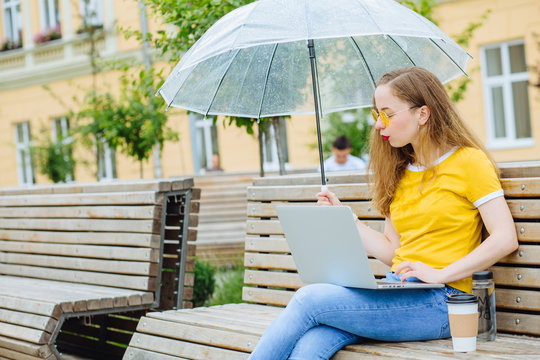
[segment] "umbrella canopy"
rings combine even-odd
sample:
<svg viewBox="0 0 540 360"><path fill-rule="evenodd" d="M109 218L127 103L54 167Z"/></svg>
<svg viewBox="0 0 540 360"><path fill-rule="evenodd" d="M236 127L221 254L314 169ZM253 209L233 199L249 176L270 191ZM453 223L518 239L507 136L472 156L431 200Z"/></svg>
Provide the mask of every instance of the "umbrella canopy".
<svg viewBox="0 0 540 360"><path fill-rule="evenodd" d="M307 113L315 113L315 108L309 55L306 40L314 40L318 77L321 112L325 113L370 106L376 80L387 71L404 66L421 66L431 71L444 83L464 73L469 55L440 29L423 17L392 0L259 0L231 12L216 22L182 58L159 91L169 106L179 107L207 115L223 115L256 118Z"/></svg>

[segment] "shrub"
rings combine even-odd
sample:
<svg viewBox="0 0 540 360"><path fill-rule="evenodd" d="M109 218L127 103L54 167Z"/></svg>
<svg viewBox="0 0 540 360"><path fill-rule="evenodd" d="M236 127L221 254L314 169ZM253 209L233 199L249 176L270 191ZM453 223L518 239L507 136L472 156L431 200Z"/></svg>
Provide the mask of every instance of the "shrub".
<svg viewBox="0 0 540 360"><path fill-rule="evenodd" d="M219 278L215 293L210 301L210 305L218 305L232 303L238 303L242 302L242 290L244 283L244 268L243 266L225 270L224 270L217 274Z"/></svg>
<svg viewBox="0 0 540 360"><path fill-rule="evenodd" d="M204 305L212 296L214 292L215 286L215 277L216 269L208 262L202 262L197 259L195 261L195 277L194 284L193 303L194 307L199 307Z"/></svg>
<svg viewBox="0 0 540 360"><path fill-rule="evenodd" d="M8 39L6 38L0 45L0 51L7 51L20 48L22 47L22 43L20 41L18 42L12 41L14 40Z"/></svg>

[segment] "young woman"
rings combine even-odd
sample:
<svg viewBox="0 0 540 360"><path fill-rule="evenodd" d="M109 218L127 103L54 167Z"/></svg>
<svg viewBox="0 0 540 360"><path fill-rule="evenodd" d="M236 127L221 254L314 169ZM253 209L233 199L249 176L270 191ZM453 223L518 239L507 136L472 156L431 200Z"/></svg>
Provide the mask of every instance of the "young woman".
<svg viewBox="0 0 540 360"><path fill-rule="evenodd" d="M299 289L285 309L266 330L250 359L328 359L345 345L361 342L364 338L391 341L438 339L450 336L446 300L449 294L471 291L471 276L473 272L484 270L518 247L513 220L504 198L496 167L481 145L461 119L439 80L426 69L411 67L392 71L382 76L376 87L372 113L376 121L371 140L370 163L374 178L374 204L386 218L383 234L356 222L367 252L392 267L392 272L387 274L387 278L404 281L420 281L446 284L445 288L412 290L376 290L349 288L328 284L312 284ZM336 195L326 190L316 195L319 205L341 206ZM482 223L490 235L481 243Z"/></svg>

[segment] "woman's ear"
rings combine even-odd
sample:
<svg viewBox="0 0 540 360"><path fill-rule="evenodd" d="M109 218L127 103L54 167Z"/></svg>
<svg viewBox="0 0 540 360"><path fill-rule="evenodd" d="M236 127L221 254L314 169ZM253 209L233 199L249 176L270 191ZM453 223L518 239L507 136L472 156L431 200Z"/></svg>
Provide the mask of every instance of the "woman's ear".
<svg viewBox="0 0 540 360"><path fill-rule="evenodd" d="M430 110L428 106L427 105L423 105L423 106L419 108L419 113L418 111L419 116L418 120L418 124L421 126L425 125L430 116Z"/></svg>

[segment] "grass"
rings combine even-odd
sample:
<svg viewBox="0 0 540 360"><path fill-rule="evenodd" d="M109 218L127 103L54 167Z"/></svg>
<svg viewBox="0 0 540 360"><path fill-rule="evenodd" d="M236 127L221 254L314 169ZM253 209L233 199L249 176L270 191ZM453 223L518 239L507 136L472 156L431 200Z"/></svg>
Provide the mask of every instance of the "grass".
<svg viewBox="0 0 540 360"><path fill-rule="evenodd" d="M207 303L208 306L242 302L242 288L244 284L244 267L241 265L237 265L231 268L218 269L215 274L216 286L213 295Z"/></svg>

